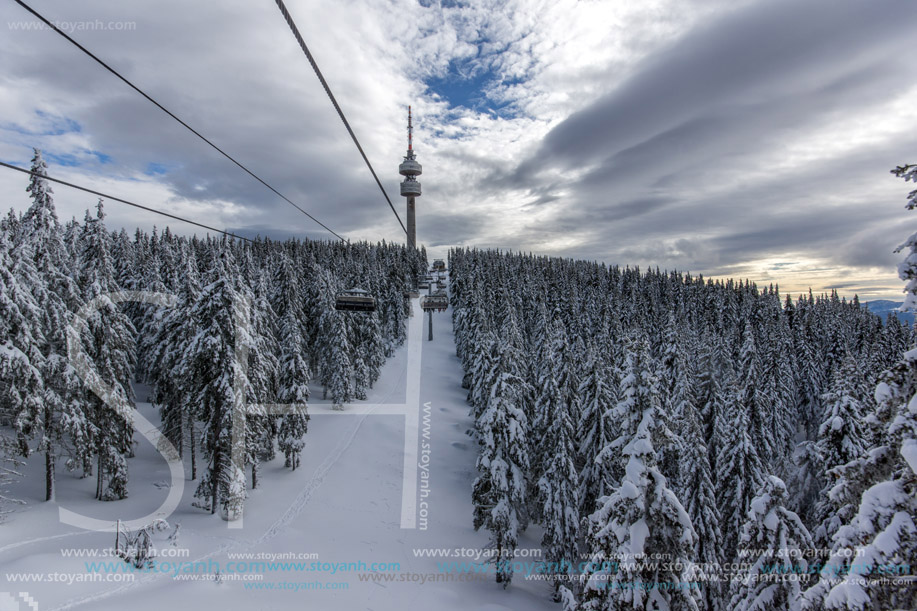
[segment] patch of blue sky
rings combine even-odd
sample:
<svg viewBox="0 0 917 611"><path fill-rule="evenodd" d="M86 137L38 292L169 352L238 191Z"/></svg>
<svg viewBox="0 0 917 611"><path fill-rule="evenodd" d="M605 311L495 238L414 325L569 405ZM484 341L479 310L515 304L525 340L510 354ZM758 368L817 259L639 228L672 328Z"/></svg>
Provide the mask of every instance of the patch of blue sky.
<svg viewBox="0 0 917 611"><path fill-rule="evenodd" d="M85 149L76 153L70 153L58 154L47 151L43 151L43 156L47 162L51 164L66 167L77 167L90 163L93 159L101 165L112 163L112 159L109 155L96 151Z"/></svg>
<svg viewBox="0 0 917 611"><path fill-rule="evenodd" d="M17 134L31 136L58 136L70 133L80 133L83 127L75 120L62 116L49 113L39 110L35 110L34 113L38 119L34 130L14 122L4 122L0 123L0 130L9 131Z"/></svg>
<svg viewBox="0 0 917 611"><path fill-rule="evenodd" d="M511 101L497 99L488 90L520 84L521 79L506 80L502 78L496 70L487 63L469 59L452 61L445 75L430 77L425 80L427 91L446 101L453 108L461 107L480 112L485 112L506 118L515 117L518 111Z"/></svg>
<svg viewBox="0 0 917 611"><path fill-rule="evenodd" d="M54 136L63 135L69 133L78 133L82 131L82 126L75 120L60 115L56 115L39 110L34 111L41 121L44 129L33 135L41 135Z"/></svg>
<svg viewBox="0 0 917 611"><path fill-rule="evenodd" d="M177 167L175 164L170 164L154 162L149 162L143 174L150 176L161 176L166 174Z"/></svg>
<svg viewBox="0 0 917 611"><path fill-rule="evenodd" d="M425 8L430 8L435 6L439 6L442 8L458 8L469 5L469 1L455 0L418 0L420 5Z"/></svg>
<svg viewBox="0 0 917 611"><path fill-rule="evenodd" d="M72 154L56 154L45 151L42 152L43 158L50 164L67 167L74 167L82 165L82 161Z"/></svg>
<svg viewBox="0 0 917 611"><path fill-rule="evenodd" d="M93 156L98 160L100 164L107 164L112 162L112 157L106 154L96 151L87 151L87 153Z"/></svg>

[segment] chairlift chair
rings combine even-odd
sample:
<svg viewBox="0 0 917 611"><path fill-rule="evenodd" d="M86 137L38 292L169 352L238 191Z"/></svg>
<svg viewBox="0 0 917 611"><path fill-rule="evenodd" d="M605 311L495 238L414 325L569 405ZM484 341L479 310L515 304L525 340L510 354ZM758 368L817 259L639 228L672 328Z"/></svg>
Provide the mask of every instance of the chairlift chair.
<svg viewBox="0 0 917 611"><path fill-rule="evenodd" d="M421 302L421 306L424 311L434 311L443 312L448 306L448 296L442 293L423 296Z"/></svg>
<svg viewBox="0 0 917 611"><path fill-rule="evenodd" d="M368 292L358 288L354 288L339 292L336 297L335 304L335 309L340 311L373 312L376 308L375 298Z"/></svg>

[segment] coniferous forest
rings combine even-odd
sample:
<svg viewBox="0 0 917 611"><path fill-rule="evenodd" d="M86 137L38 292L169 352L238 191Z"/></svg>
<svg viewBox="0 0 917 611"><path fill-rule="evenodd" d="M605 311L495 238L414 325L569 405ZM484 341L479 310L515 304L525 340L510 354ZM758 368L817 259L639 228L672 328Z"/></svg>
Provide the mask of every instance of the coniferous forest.
<svg viewBox="0 0 917 611"><path fill-rule="evenodd" d="M306 408L281 416L249 412L244 426L246 476L231 460L232 408L237 398L250 405L305 404L315 394L338 405L362 397L375 382L387 357L406 339L405 280L425 265L423 251L411 255L403 246L319 242L183 238L171 233L108 231L102 200L80 221L59 222L44 160L36 149L28 191L32 204L23 215L10 211L0 226L0 388L0 423L12 432L3 439L9 477L23 459L41 457L45 464L46 499L54 499L57 464L95 481L96 499L117 500L130 495L129 461L134 443L131 421L115 412L118 402L134 403L132 381L148 384L151 400L160 410L163 433L178 451L197 487L197 506L232 518L245 498L246 486L258 487L259 464L282 452L286 466L297 469L310 417ZM89 390L68 358L67 331L74 315L92 301L95 305L78 337L94 369L116 397L106 402ZM377 296L377 311L354 318L334 309L336 292L359 286ZM148 295L177 297L170 306L136 300L117 305L108 297L119 291L141 291ZM235 350L247 352L247 369L241 369Z"/></svg>
<svg viewBox="0 0 917 611"><path fill-rule="evenodd" d="M862 580L891 566L908 566L917 557L915 449L917 414L910 400L916 390L914 332L891 316L884 322L857 302L830 295L781 296L776 286L760 288L748 282L714 281L683 274L467 248L450 252L453 323L479 450L473 494L475 528L487 529L494 550L496 579L507 586L513 578L511 560L521 532L532 524L542 527L546 572L554 574L555 598L569 609L917 609L917 589ZM700 584L700 588L665 588L661 584ZM658 584L643 590L633 584Z"/></svg>

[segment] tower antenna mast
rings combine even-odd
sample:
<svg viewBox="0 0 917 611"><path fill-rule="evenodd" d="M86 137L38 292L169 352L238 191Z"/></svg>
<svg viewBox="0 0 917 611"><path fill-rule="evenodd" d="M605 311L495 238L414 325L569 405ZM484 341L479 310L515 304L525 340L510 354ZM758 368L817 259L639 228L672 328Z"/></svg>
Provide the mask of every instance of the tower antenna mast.
<svg viewBox="0 0 917 611"><path fill-rule="evenodd" d="M400 184L401 195L406 197L407 211L407 241L410 248L416 248L416 223L415 218L416 200L421 194L421 184L415 178L422 173L422 166L416 159L413 149L413 137L412 110L410 105L408 111L408 149L403 161L399 166L399 173L406 178Z"/></svg>

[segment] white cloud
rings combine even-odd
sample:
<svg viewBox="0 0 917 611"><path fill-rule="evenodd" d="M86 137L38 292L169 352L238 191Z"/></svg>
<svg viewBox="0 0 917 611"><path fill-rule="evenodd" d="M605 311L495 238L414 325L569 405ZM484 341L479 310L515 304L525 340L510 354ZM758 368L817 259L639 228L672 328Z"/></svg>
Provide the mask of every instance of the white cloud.
<svg viewBox="0 0 917 611"><path fill-rule="evenodd" d="M856 2L832 3L823 25L814 21L790 59L741 31L752 14L792 31L793 2L523 0L446 3L399 0L288 0L288 6L396 207L402 210L396 167L405 149L405 106L415 108L415 143L424 169L418 239L439 245L476 244L705 271L729 269L768 280L777 273L767 261L827 261L826 267L894 284L894 270L880 267L881 252L867 248L870 237L892 233L904 189L883 173L913 146L915 86L888 90L892 71L874 69L886 55L893 64L908 41L876 11L860 22L842 19ZM359 239L401 239L400 229L276 8L270 3L111 2L46 0L35 7L53 20L135 21L133 31L75 31L73 35L188 122L337 231ZM80 159L86 165L52 171L138 201L228 226L297 227L313 238L328 235L51 32L13 30L8 26L0 40L4 66L0 73L0 159L27 162L31 146ZM425 79L446 75L450 66L497 75L482 93L495 104L510 104L515 114L454 107L426 91ZM805 211L814 220L823 206L833 206L840 217L829 237L857 243L858 258L832 257L820 240L782 229L780 211ZM21 209L26 205L21 177L0 173L5 201ZM57 188L63 218L94 204L92 198ZM156 220L110 204L109 223L150 227ZM751 222L781 236L756 238L753 250L737 250L728 238L746 234ZM864 201L891 201L892 211L859 228ZM57 135L49 135L50 115L77 121L83 130ZM830 279L802 264L792 272L799 281L827 287ZM32 19L10 2L0 8L0 24ZM593 117L560 148L558 138L577 116ZM634 91L636 82L650 95L628 104L602 106ZM712 59L690 63L690 53L708 42ZM626 137L599 137L618 121L628 129ZM905 24L915 17L906 2L895 18ZM143 174L151 162L169 169L158 177ZM539 164L540 172L518 173L521 162ZM112 163L100 164L88 151L111 155ZM727 74L742 62L758 72ZM845 175L833 181L826 166ZM696 82L696 92L678 89ZM687 73L665 71L677 64Z"/></svg>

